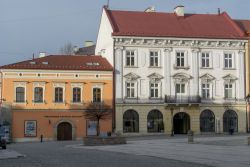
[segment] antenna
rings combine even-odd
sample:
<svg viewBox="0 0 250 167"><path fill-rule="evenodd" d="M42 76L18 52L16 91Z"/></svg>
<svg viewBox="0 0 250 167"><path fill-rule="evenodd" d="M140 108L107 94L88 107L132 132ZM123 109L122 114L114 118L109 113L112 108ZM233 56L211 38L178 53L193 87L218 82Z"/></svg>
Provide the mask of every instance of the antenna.
<svg viewBox="0 0 250 167"><path fill-rule="evenodd" d="M110 1L108 0L107 1L107 8L109 8L109 5Z"/></svg>

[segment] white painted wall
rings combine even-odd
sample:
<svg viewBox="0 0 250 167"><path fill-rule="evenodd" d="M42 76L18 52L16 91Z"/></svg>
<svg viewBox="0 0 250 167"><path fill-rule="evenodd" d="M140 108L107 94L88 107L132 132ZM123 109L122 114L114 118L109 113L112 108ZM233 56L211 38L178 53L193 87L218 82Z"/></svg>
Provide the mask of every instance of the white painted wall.
<svg viewBox="0 0 250 167"><path fill-rule="evenodd" d="M113 41L112 34L113 30L108 18L106 11L103 9L98 35L97 40L95 52L96 55L101 55L107 58L107 59L112 66L113 64Z"/></svg>

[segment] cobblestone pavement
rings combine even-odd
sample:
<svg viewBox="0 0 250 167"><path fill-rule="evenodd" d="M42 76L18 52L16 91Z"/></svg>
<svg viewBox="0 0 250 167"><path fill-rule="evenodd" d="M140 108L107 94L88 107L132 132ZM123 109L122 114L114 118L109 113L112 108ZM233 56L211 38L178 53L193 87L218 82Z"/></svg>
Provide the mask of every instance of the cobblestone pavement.
<svg viewBox="0 0 250 167"><path fill-rule="evenodd" d="M21 143L13 144L9 145L9 149L14 150L21 153L27 155L23 158L15 159L10 159L0 160L0 167L129 167L153 167L151 166L160 167L208 167L210 166L189 162L185 162L177 160L172 160L170 159L153 157L130 154L119 153L115 152L87 149L83 148L79 149L74 148L75 146L79 146L83 143L80 141L74 142L55 142L33 143Z"/></svg>
<svg viewBox="0 0 250 167"><path fill-rule="evenodd" d="M180 137L176 137L164 139L161 136L161 139L143 140L129 140L127 145L107 146L86 147L81 145L70 146L76 148L114 152L123 153L131 155L136 155L154 157L195 163L220 167L250 167L250 146L247 145L247 135L242 135L240 136L234 136L212 137L200 137L196 138L193 144L187 144L187 138Z"/></svg>
<svg viewBox="0 0 250 167"><path fill-rule="evenodd" d="M26 155L23 155L15 151L7 149L5 150L0 149L0 160L5 159L10 159L23 157Z"/></svg>

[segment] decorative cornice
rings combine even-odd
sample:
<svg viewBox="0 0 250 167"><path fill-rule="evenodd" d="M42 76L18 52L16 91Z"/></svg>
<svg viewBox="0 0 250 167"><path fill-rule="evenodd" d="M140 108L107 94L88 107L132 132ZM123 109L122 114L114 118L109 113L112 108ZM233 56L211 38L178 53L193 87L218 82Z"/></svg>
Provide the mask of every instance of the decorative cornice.
<svg viewBox="0 0 250 167"><path fill-rule="evenodd" d="M177 47L181 47L202 48L220 48L233 49L237 49L244 50L245 42L241 40L228 40L208 39L184 39L172 38L159 38L161 39L153 38L144 38L122 37L118 37L114 39L115 41L115 49L122 49L119 47L134 46L155 47L160 47L168 49L168 48Z"/></svg>

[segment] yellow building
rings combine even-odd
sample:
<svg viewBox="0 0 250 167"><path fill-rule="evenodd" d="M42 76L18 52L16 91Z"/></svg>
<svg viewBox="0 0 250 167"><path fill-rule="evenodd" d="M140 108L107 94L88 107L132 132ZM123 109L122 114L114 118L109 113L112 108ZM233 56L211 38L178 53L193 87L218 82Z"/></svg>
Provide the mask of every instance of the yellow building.
<svg viewBox="0 0 250 167"><path fill-rule="evenodd" d="M2 99L4 99L4 105L11 107L12 117L12 137L14 142L27 141L39 141L42 135L44 140L71 140L80 139L87 135L91 135L95 134L95 122L86 120L84 115L84 111L89 110L91 104L95 104L109 106L109 110L112 111L112 72L112 67L105 58L98 56L64 56L57 55L53 56L45 56L31 60L21 62L4 66L1 67L2 81ZM110 119L100 122L101 132L105 132L112 131L112 120L110 116Z"/></svg>

